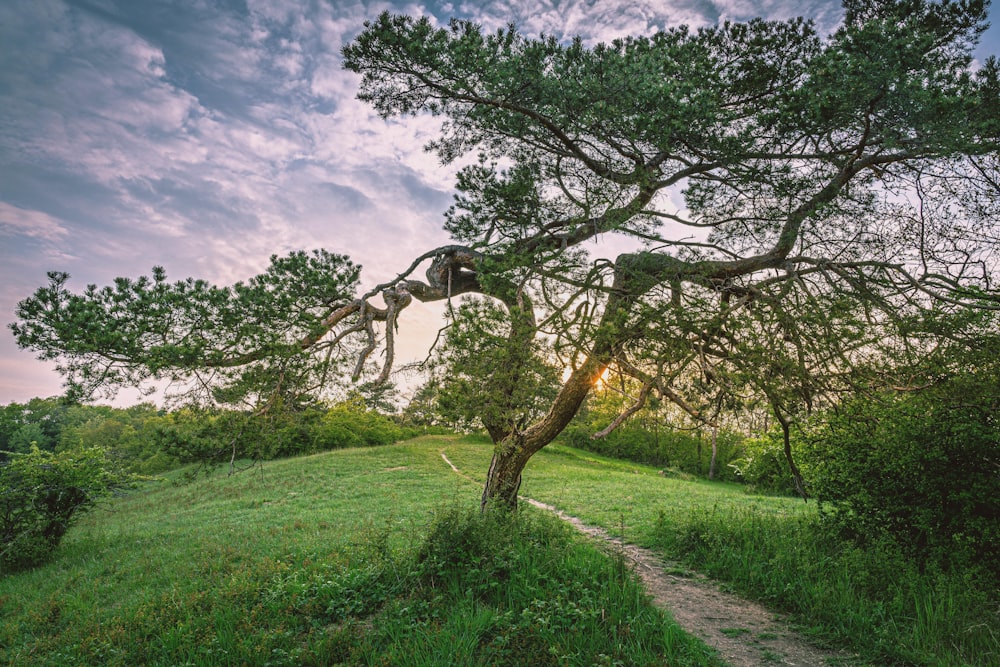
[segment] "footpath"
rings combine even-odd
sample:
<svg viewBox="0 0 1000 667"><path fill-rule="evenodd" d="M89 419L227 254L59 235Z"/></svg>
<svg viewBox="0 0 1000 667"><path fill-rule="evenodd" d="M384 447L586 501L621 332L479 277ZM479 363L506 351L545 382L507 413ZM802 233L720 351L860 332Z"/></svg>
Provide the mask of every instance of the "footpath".
<svg viewBox="0 0 1000 667"><path fill-rule="evenodd" d="M590 526L552 506L523 496L522 501L553 513L587 535L608 545L626 556L643 582L654 603L669 613L682 628L718 651L720 658L732 667L754 667L782 665L792 667L829 667L855 664L848 654L818 649L793 630L785 619L758 604L723 591L706 577L666 563L650 550L622 541L601 528ZM474 481L458 469L442 451L441 457L455 473Z"/></svg>

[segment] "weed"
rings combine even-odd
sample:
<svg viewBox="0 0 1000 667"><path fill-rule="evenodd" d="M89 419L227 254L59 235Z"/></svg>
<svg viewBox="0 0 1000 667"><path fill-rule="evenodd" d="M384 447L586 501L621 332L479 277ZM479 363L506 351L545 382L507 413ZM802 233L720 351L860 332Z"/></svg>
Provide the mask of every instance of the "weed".
<svg viewBox="0 0 1000 667"><path fill-rule="evenodd" d="M723 634L729 637L739 637L750 633L750 630L746 628L723 628L719 630Z"/></svg>

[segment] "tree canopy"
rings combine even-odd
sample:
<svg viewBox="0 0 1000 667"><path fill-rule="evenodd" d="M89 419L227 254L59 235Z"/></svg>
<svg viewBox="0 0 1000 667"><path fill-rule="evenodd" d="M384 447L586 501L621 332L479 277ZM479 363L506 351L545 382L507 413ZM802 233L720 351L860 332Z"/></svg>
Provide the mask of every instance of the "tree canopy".
<svg viewBox="0 0 1000 667"><path fill-rule="evenodd" d="M973 345L984 326L976 314L1000 307L996 286L1000 80L996 59L974 64L971 53L985 24L984 1L846 1L842 27L822 38L809 20L731 22L699 30L681 28L594 45L523 36L512 26L490 34L464 20L439 28L426 18L382 14L343 49L345 66L361 76L360 96L385 117L432 114L444 119L441 135L428 146L445 162L468 160L457 176L455 202L443 221L455 243L420 254L392 280L356 297L357 272L345 257L323 253L274 260L268 274L228 289L190 281L169 285L161 275L70 295L62 273L20 305L14 330L20 344L60 361L72 385L84 388L172 375L195 376L221 399L236 395L295 393L321 386L335 360L347 363L357 377L380 342L385 361L370 374L384 381L392 368L397 315L408 303L482 294L505 306L510 360L544 337L570 372L542 415L528 425L501 415L483 415L498 446L483 498L513 503L526 460L564 429L597 379L610 368L640 381L636 409L653 394L706 421L735 404L756 400L770 406L787 431L787 420L857 386L920 384L923 378L905 377L911 358L938 356L944 373L948 349ZM481 378L488 392L512 396L521 375L515 370ZM596 251L605 246L624 249L611 257Z"/></svg>

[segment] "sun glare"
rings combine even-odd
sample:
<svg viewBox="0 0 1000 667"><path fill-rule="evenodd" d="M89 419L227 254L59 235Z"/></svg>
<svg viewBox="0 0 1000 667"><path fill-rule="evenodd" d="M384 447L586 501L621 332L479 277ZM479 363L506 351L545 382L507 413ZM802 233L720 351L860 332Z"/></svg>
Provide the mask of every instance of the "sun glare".
<svg viewBox="0 0 1000 667"><path fill-rule="evenodd" d="M593 385L597 389L602 389L610 374L610 367L605 367ZM565 367L562 373L561 380L562 378L562 383L566 383L572 375L574 369L570 367Z"/></svg>

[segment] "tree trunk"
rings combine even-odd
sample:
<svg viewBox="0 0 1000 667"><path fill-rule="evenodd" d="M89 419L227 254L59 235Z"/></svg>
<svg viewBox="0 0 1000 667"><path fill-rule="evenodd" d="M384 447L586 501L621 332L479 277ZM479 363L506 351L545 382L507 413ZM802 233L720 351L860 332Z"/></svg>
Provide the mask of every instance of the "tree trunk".
<svg viewBox="0 0 1000 667"><path fill-rule="evenodd" d="M481 511L486 510L488 506L500 507L509 510L516 509L518 501L518 493L521 482L521 474L530 456L521 448L514 446L505 447L502 443L496 447L489 469L481 500Z"/></svg>
<svg viewBox="0 0 1000 667"><path fill-rule="evenodd" d="M616 267L614 286L618 293L613 293L604 311L592 351L564 382L545 415L526 429L507 432L498 443L494 435L495 449L481 499L481 510L493 505L516 510L522 472L531 456L553 441L563 430L576 414L590 390L594 386L615 356L615 349L620 342L621 325L632 299L620 295L629 293L627 288L632 272L622 272ZM512 324L527 323L530 313L519 308L511 308ZM518 331L527 328L514 326L509 342L515 343ZM535 332L533 318L530 322L531 332Z"/></svg>
<svg viewBox="0 0 1000 667"><path fill-rule="evenodd" d="M605 360L594 354L575 370L564 384L546 415L524 431L512 433L496 443L481 501L481 510L493 505L510 509L516 509L522 472L530 457L554 440L575 415L589 390L599 378L606 365Z"/></svg>
<svg viewBox="0 0 1000 667"><path fill-rule="evenodd" d="M714 480L716 470L717 454L717 426L712 426L711 451L711 457L708 475L709 480Z"/></svg>

